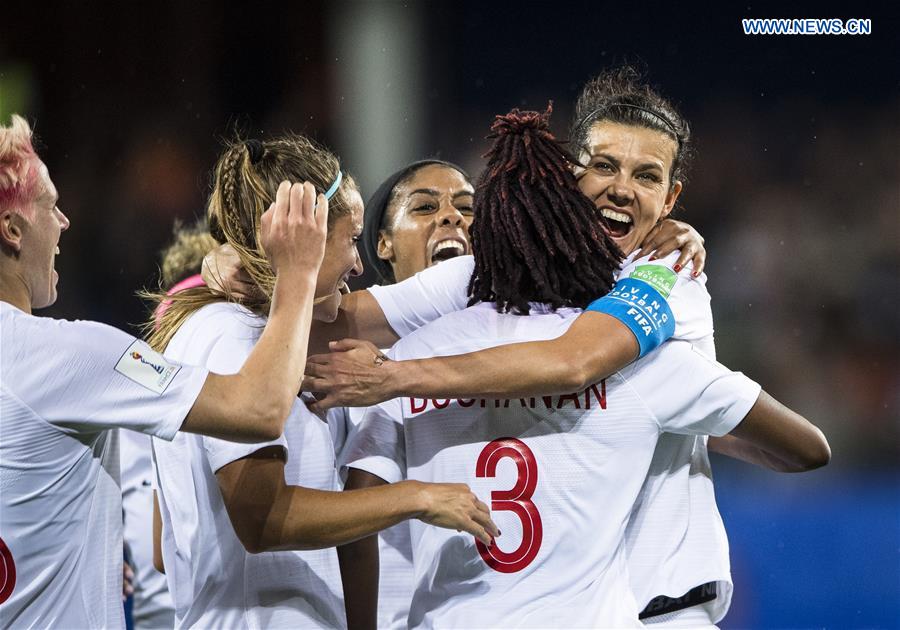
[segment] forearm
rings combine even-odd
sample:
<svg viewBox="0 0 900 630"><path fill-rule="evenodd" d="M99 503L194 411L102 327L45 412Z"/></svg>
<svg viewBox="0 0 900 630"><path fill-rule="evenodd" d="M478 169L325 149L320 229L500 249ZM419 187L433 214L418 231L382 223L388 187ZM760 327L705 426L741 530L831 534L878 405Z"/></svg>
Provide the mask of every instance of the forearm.
<svg viewBox="0 0 900 630"><path fill-rule="evenodd" d="M831 453L828 443L823 433L806 419L762 391L758 399L745 418L732 430L731 435L745 442L744 450L749 447L755 447L776 461L784 464L786 472L801 472L824 466L830 461Z"/></svg>
<svg viewBox="0 0 900 630"><path fill-rule="evenodd" d="M343 587L347 627L356 629L373 629L377 627L379 559L378 535L371 535L337 548Z"/></svg>
<svg viewBox="0 0 900 630"><path fill-rule="evenodd" d="M162 526L161 512L159 507L157 491L153 490L153 516L152 527L153 547L152 561L155 569L159 572L165 574L165 569L161 546Z"/></svg>
<svg viewBox="0 0 900 630"><path fill-rule="evenodd" d="M269 317L262 335L239 372L242 381L236 394L242 402L252 404L267 400L277 400L284 411L283 418L287 417L299 391L307 356L307 347L312 318L312 304L316 283L316 274L307 273L277 278Z"/></svg>
<svg viewBox="0 0 900 630"><path fill-rule="evenodd" d="M743 440L732 435L728 435L720 437L710 437L708 441L708 448L710 452L715 452L743 462L776 472L799 472L801 469L794 468L788 463Z"/></svg>
<svg viewBox="0 0 900 630"><path fill-rule="evenodd" d="M194 405L182 426L183 430L234 441L258 442L274 439L281 434L302 381L312 314L312 303L315 287L315 274L298 273L278 277L269 317L262 335L239 372L233 375L210 374Z"/></svg>
<svg viewBox="0 0 900 630"><path fill-rule="evenodd" d="M380 569L378 539L375 534L337 548L342 580L348 628L373 629L377 627L378 594ZM351 469L348 478L345 490L384 485L384 481L374 475L355 469Z"/></svg>
<svg viewBox="0 0 900 630"><path fill-rule="evenodd" d="M284 486L279 492L263 529L260 542L260 550L267 551L324 548L346 544L371 535L405 520L419 516L425 509L420 482L404 481L379 487L337 492L323 491L293 486Z"/></svg>
<svg viewBox="0 0 900 630"><path fill-rule="evenodd" d="M394 394L427 398L510 398L578 392L610 375L637 358L638 346L631 332L616 319L600 313L584 313L563 336L553 340L511 344L456 356L387 363L383 366L392 371L388 380L394 389Z"/></svg>

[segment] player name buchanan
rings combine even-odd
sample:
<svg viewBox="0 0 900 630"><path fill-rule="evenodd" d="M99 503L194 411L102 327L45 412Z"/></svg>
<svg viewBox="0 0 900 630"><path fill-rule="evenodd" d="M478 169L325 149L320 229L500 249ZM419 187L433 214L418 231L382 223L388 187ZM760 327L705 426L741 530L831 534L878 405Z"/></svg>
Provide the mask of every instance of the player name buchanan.
<svg viewBox="0 0 900 630"><path fill-rule="evenodd" d="M606 390L606 384L605 379L589 386L581 392L559 395L513 399L430 399L408 398L411 414L417 414L433 409L446 409L452 402L461 407L500 408L508 408L517 402L520 407L533 409L540 408L555 410L568 406L574 409L591 409L594 402L602 409L607 409Z"/></svg>

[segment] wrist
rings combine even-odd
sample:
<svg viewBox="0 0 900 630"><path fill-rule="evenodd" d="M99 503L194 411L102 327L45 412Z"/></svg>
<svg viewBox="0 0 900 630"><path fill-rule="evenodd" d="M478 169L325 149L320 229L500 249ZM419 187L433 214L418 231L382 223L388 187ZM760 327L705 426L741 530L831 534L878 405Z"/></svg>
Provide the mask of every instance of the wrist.
<svg viewBox="0 0 900 630"><path fill-rule="evenodd" d="M306 270L285 270L287 271L277 273L273 294L288 296L306 297L308 294L311 298L315 291L317 278L317 274Z"/></svg>
<svg viewBox="0 0 900 630"><path fill-rule="evenodd" d="M431 496L425 483L413 480L405 480L395 484L402 493L403 500L401 502L404 518L409 519L421 519L431 508Z"/></svg>
<svg viewBox="0 0 900 630"><path fill-rule="evenodd" d="M416 395L420 393L415 391L414 385L416 381L416 371L415 366L420 362L417 360L405 360L397 361L392 360L384 362L381 367L387 370L386 378L384 379L386 392L384 399L387 400L408 395Z"/></svg>

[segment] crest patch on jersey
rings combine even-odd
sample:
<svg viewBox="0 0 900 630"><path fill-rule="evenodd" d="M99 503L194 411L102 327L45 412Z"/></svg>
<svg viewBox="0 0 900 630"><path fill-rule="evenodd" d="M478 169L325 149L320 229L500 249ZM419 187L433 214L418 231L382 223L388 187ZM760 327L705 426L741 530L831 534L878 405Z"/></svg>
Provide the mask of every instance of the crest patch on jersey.
<svg viewBox="0 0 900 630"><path fill-rule="evenodd" d="M138 384L158 394L162 394L182 367L169 362L160 354L151 349L147 344L139 340L135 340L128 348L119 360L115 367L116 371Z"/></svg>
<svg viewBox="0 0 900 630"><path fill-rule="evenodd" d="M658 291L663 297L668 298L677 281L677 275L673 270L661 265L641 265L636 267L629 277L641 280L648 283Z"/></svg>

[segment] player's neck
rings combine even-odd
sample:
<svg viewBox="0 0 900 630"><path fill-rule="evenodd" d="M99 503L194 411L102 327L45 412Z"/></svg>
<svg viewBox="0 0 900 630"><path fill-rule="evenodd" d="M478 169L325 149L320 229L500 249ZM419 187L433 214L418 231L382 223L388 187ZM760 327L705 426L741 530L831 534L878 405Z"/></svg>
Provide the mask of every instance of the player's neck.
<svg viewBox="0 0 900 630"><path fill-rule="evenodd" d="M31 292L27 284L22 276L17 269L11 269L7 268L0 268L0 301L6 302L28 314L32 314L31 301Z"/></svg>

